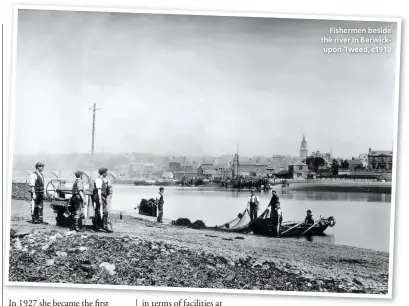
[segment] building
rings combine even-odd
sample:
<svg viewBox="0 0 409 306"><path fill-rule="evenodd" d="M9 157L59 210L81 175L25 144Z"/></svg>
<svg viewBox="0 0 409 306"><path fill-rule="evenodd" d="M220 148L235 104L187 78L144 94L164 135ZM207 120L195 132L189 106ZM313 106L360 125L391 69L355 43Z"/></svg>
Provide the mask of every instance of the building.
<svg viewBox="0 0 409 306"><path fill-rule="evenodd" d="M177 180L186 179L196 179L198 177L198 173L196 172L185 172L180 171L176 172L173 172L173 178Z"/></svg>
<svg viewBox="0 0 409 306"><path fill-rule="evenodd" d="M211 165L207 163L208 164L201 164L197 169L197 173L198 177L208 179L220 178L223 179L228 178L232 178L233 174L233 170L230 166L230 164L224 165Z"/></svg>
<svg viewBox="0 0 409 306"><path fill-rule="evenodd" d="M309 172L308 165L300 161L292 165L289 166L289 170L292 171L293 177L291 178L296 179L307 179L308 177Z"/></svg>
<svg viewBox="0 0 409 306"><path fill-rule="evenodd" d="M120 180L128 179L132 176L129 175L131 174L129 165L121 165L117 167L116 168L118 174L117 177Z"/></svg>
<svg viewBox="0 0 409 306"><path fill-rule="evenodd" d="M198 168L197 173L199 177L203 177L206 172L211 170L213 170L211 171L216 170L215 167L215 166L207 164L201 164Z"/></svg>
<svg viewBox="0 0 409 306"><path fill-rule="evenodd" d="M129 164L129 173L130 177L145 178L152 178L153 169L154 165L153 163L131 163L133 164Z"/></svg>
<svg viewBox="0 0 409 306"><path fill-rule="evenodd" d="M283 169L287 168L287 166L291 164L291 159L289 156L281 155L273 155L271 159L267 162L270 174L273 169L276 172L282 171L280 170Z"/></svg>
<svg viewBox="0 0 409 306"><path fill-rule="evenodd" d="M350 159L352 160L347 160L348 164L348 169L352 171L357 169L361 169L363 168L363 164L360 159Z"/></svg>
<svg viewBox="0 0 409 306"><path fill-rule="evenodd" d="M170 161L169 163L168 172L177 172L181 170L181 163L177 161Z"/></svg>
<svg viewBox="0 0 409 306"><path fill-rule="evenodd" d="M281 179L307 179L310 173L309 168L308 170L308 165L303 162L299 161L295 163L286 167L275 173L275 177Z"/></svg>
<svg viewBox="0 0 409 306"><path fill-rule="evenodd" d="M305 160L307 158L308 154L307 141L305 139L305 135L303 135L303 140L302 138L299 154L299 156L301 160Z"/></svg>
<svg viewBox="0 0 409 306"><path fill-rule="evenodd" d="M271 164L270 163L266 169L268 175L272 175L275 174L276 171L275 170L274 166Z"/></svg>
<svg viewBox="0 0 409 306"><path fill-rule="evenodd" d="M231 168L233 157L232 159L222 158L224 157L214 158L213 164L218 166L222 168Z"/></svg>
<svg viewBox="0 0 409 306"><path fill-rule="evenodd" d="M269 167L268 163L264 162L259 162L249 160L251 161L243 161L239 162L239 171L240 175L245 176L266 176L267 174L267 168Z"/></svg>
<svg viewBox="0 0 409 306"><path fill-rule="evenodd" d="M195 172L192 164L182 164L180 167L180 171L183 172L187 172L191 173Z"/></svg>
<svg viewBox="0 0 409 306"><path fill-rule="evenodd" d="M222 179L224 178L222 173L219 171L212 169L205 169L207 170L203 170L199 177L203 179L211 179L209 180L218 179Z"/></svg>
<svg viewBox="0 0 409 306"><path fill-rule="evenodd" d="M368 168L368 154L360 154L359 156L359 160L362 162L362 166L365 168Z"/></svg>
<svg viewBox="0 0 409 306"><path fill-rule="evenodd" d="M175 172L182 171L182 166L188 164L186 157L177 157L173 156L173 157L168 163L169 166L168 167L167 172Z"/></svg>
<svg viewBox="0 0 409 306"><path fill-rule="evenodd" d="M385 151L371 150L371 148L369 148L368 159L368 169L372 171L383 172L392 172L393 162L393 152L391 151Z"/></svg>

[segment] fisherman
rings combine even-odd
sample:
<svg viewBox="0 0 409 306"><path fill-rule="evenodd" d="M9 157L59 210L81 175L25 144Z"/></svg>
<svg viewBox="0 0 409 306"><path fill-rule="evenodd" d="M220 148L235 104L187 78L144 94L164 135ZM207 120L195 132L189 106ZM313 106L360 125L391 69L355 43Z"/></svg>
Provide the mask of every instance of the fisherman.
<svg viewBox="0 0 409 306"><path fill-rule="evenodd" d="M305 219L304 223L309 224L314 224L314 220L312 216L313 216L311 211L309 208L307 211L307 215Z"/></svg>
<svg viewBox="0 0 409 306"><path fill-rule="evenodd" d="M271 218L273 217L273 210L275 209L276 205L279 201L279 197L277 195L275 190L272 190L272 196L269 204L268 207L271 207L270 219Z"/></svg>
<svg viewBox="0 0 409 306"><path fill-rule="evenodd" d="M45 195L44 194L45 190L44 185L44 179L43 172L45 164L41 162L37 162L35 166L35 171L31 175L30 179L30 183L32 199L32 208L31 212L32 216L32 222L36 224L43 223L43 203Z"/></svg>
<svg viewBox="0 0 409 306"><path fill-rule="evenodd" d="M257 219L257 213L259 209L259 201L258 197L254 194L254 190L253 189L249 192L251 192L248 203L250 207L250 217L251 221Z"/></svg>
<svg viewBox="0 0 409 306"><path fill-rule="evenodd" d="M71 230L74 230L78 232L83 230L82 226L80 224L80 219L82 216L84 205L85 207L86 200L84 192L84 185L82 180L83 178L83 172L79 170L75 172L76 179L73 185L72 190L72 197L71 199L73 215L73 221L72 225Z"/></svg>
<svg viewBox="0 0 409 306"><path fill-rule="evenodd" d="M278 238L280 235L280 227L283 220L282 214L282 210L280 206L280 202L277 202L274 208L272 208L271 216L271 220L274 225L276 226L276 230L277 236Z"/></svg>
<svg viewBox="0 0 409 306"><path fill-rule="evenodd" d="M108 169L106 168L100 168L99 171L100 176L94 180L93 200L94 204L95 214L93 225L95 230L97 230L101 227L110 233L112 231L108 229L108 215L107 198L109 194L110 190L110 184L106 177L107 177ZM102 206L103 213L102 218L100 212Z"/></svg>
<svg viewBox="0 0 409 306"><path fill-rule="evenodd" d="M162 219L163 215L163 211L164 197L163 199L164 188L162 187L159 188L159 192L156 196L155 201L157 208L158 213L157 216L157 222L159 223L163 223Z"/></svg>

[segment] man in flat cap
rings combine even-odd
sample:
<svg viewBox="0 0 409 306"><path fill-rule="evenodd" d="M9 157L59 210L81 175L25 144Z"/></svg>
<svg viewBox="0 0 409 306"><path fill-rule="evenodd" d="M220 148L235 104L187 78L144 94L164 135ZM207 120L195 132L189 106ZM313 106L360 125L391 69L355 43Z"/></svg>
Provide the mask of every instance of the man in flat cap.
<svg viewBox="0 0 409 306"><path fill-rule="evenodd" d="M44 187L44 177L42 173L45 165L41 162L37 162L35 166L35 171L31 174L30 179L30 183L32 199L32 207L31 212L32 218L32 222L37 224L39 223L43 223L43 205L45 188Z"/></svg>
<svg viewBox="0 0 409 306"><path fill-rule="evenodd" d="M82 180L83 176L83 172L79 170L75 172L76 179L73 185L72 190L71 206L73 214L73 221L72 225L71 230L80 231L82 231L82 228L80 220L81 216L82 216L83 208L86 202L84 191L84 185Z"/></svg>
<svg viewBox="0 0 409 306"><path fill-rule="evenodd" d="M112 232L108 227L108 216L107 197L109 196L111 188L109 181L107 180L108 168L99 168L99 177L95 179L94 183L93 198L95 213L94 222L93 220L94 229L97 230L102 227L104 229L109 232ZM102 210L102 219L101 216L101 208Z"/></svg>
<svg viewBox="0 0 409 306"><path fill-rule="evenodd" d="M250 196L248 202L250 210L249 212L251 221L257 219L257 215L259 208L259 200L258 196L255 195L254 190L253 188L250 192Z"/></svg>
<svg viewBox="0 0 409 306"><path fill-rule="evenodd" d="M159 223L163 223L162 219L163 217L163 212L164 196L163 198L164 188L162 187L159 188L159 193L156 195L155 200L156 205L158 214L157 215L157 222Z"/></svg>
<svg viewBox="0 0 409 306"><path fill-rule="evenodd" d="M272 196L270 201L268 205L268 207L271 207L270 218L273 218L273 212L275 208L276 210L276 205L279 201L279 197L277 195L275 190L272 190Z"/></svg>

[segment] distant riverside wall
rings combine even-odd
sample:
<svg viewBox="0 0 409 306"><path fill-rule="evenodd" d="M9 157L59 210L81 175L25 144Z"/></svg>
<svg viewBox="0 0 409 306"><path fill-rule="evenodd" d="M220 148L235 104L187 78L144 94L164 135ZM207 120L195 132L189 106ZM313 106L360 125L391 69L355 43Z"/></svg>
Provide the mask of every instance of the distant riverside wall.
<svg viewBox="0 0 409 306"><path fill-rule="evenodd" d="M392 191L392 182L384 182L362 181L338 180L309 180L302 182L290 182L290 186L284 189L291 190L316 191L349 192L362 192L383 193L390 194Z"/></svg>

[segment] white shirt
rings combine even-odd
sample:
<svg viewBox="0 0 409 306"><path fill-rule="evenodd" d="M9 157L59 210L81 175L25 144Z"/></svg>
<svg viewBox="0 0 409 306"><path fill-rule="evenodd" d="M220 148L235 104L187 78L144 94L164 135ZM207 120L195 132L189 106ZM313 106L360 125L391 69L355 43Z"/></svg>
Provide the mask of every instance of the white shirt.
<svg viewBox="0 0 409 306"><path fill-rule="evenodd" d="M110 186L110 182L107 179L100 176L101 177L96 178L95 181L95 185L97 189L102 189L103 181L106 185L106 187L109 187Z"/></svg>
<svg viewBox="0 0 409 306"><path fill-rule="evenodd" d="M160 200L160 199L162 195L161 193L158 193L156 196L155 200Z"/></svg>
<svg viewBox="0 0 409 306"><path fill-rule="evenodd" d="M37 175L35 173L39 174L39 175L43 182L44 184L44 177L42 173L37 170L35 172L31 173L30 178L30 185L31 187L35 186L35 183L37 179Z"/></svg>
<svg viewBox="0 0 409 306"><path fill-rule="evenodd" d="M259 200L257 196L255 195L251 196L249 198L249 203L252 202L256 204L257 205L259 204Z"/></svg>

